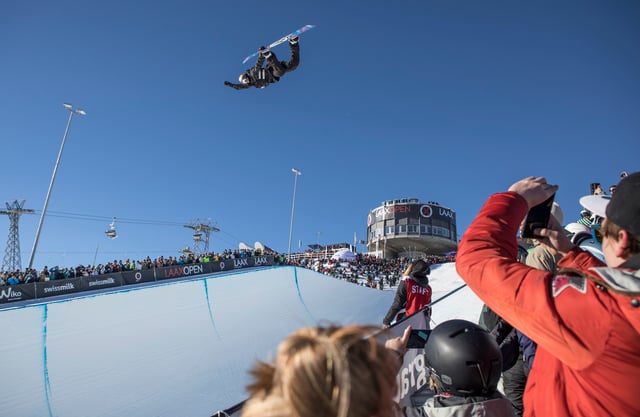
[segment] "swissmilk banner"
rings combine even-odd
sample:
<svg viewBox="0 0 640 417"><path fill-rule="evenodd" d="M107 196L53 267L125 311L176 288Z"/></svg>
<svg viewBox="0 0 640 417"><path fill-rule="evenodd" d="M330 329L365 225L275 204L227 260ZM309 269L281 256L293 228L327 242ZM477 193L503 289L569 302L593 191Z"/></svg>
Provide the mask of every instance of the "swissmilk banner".
<svg viewBox="0 0 640 417"><path fill-rule="evenodd" d="M36 283L36 298L43 298L76 293L81 291L81 278L69 278L65 279Z"/></svg>
<svg viewBox="0 0 640 417"><path fill-rule="evenodd" d="M112 273L110 274L99 275L93 276L81 277L81 290L85 291L105 288L118 287L124 285L122 274L118 273Z"/></svg>

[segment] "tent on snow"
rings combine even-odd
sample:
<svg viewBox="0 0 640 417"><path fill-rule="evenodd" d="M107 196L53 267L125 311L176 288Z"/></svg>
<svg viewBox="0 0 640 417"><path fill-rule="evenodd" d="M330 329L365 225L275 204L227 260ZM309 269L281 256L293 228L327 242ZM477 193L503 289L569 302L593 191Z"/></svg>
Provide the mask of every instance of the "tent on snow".
<svg viewBox="0 0 640 417"><path fill-rule="evenodd" d="M347 249L342 250L338 251L332 255L331 259L338 260L355 261L356 257L355 253Z"/></svg>

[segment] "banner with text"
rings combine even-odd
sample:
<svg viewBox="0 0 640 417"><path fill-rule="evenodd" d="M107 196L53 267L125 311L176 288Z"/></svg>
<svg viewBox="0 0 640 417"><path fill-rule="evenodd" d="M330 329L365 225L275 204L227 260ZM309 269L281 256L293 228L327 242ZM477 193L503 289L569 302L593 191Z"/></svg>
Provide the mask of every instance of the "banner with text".
<svg viewBox="0 0 640 417"><path fill-rule="evenodd" d="M81 278L68 278L70 279L65 279L36 283L36 298L42 298L55 296L76 293L81 291Z"/></svg>
<svg viewBox="0 0 640 417"><path fill-rule="evenodd" d="M35 282L28 284L24 284L2 287L0 287L0 304L4 303L8 303L17 301L30 300L36 298Z"/></svg>
<svg viewBox="0 0 640 417"><path fill-rule="evenodd" d="M118 287L124 285L121 273L112 273L109 274L90 276L81 277L81 291L96 290L105 288Z"/></svg>
<svg viewBox="0 0 640 417"><path fill-rule="evenodd" d="M120 272L101 275L89 276L10 286L0 287L0 304L78 293L84 291L105 289L178 278L182 278L238 269L265 266L272 266L274 262L274 256L257 256L244 258L230 259L204 263L178 265L159 268Z"/></svg>

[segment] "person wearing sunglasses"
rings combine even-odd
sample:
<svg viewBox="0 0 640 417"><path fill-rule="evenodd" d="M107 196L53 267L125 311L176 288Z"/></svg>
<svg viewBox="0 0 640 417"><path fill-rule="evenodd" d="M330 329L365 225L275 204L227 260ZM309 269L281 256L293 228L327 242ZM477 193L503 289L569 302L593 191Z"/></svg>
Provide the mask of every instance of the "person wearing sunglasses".
<svg viewBox="0 0 640 417"><path fill-rule="evenodd" d="M529 209L544 201L558 191L559 187L548 183L544 177L528 177L513 184L508 191L492 195L466 231L458 249L456 267L459 274L480 299L499 315L537 343L536 357L530 372L524 396L524 416L570 416L574 417L601 416L631 417L640 415L640 386L638 380L640 366L640 172L628 175L619 182L614 196L594 195L583 197L579 203L597 216L604 218L599 229L605 263L572 243L560 224L552 218L548 227L535 230L542 244L561 255L558 273L537 270L518 263L516 234L521 221Z"/></svg>

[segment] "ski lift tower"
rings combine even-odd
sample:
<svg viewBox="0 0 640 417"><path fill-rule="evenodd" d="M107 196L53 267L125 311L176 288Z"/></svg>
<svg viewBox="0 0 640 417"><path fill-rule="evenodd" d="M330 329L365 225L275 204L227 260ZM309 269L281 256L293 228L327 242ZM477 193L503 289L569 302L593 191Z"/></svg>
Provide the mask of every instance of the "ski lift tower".
<svg viewBox="0 0 640 417"><path fill-rule="evenodd" d="M194 242L192 252L198 254L207 253L209 250L209 240L211 232L217 232L221 231L210 222L204 222L196 220L190 224L183 226L193 230L193 240Z"/></svg>
<svg viewBox="0 0 640 417"><path fill-rule="evenodd" d="M4 259L0 271L14 271L18 269L21 270L20 242L19 241L19 218L23 213L32 214L36 212L32 209L23 209L26 200L15 200L11 203L6 203L7 210L0 210L0 214L9 216L10 222L9 232L7 242Z"/></svg>

